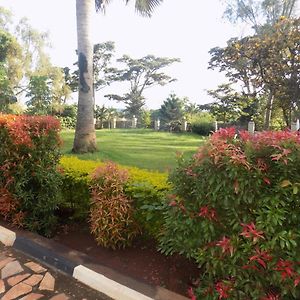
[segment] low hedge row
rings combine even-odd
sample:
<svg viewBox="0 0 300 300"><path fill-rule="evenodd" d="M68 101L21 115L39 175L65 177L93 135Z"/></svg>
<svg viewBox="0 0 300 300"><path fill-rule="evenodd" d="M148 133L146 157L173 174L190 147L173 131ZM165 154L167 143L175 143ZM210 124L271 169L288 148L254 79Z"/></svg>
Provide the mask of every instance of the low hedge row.
<svg viewBox="0 0 300 300"><path fill-rule="evenodd" d="M124 191L127 197L132 198L134 209L134 216L145 235L155 236L162 224L162 213L165 206L165 200L166 193L170 190L170 186L167 181L168 174L144 170L133 167L129 167L119 166L120 168L128 170L129 178L124 187ZM91 205L91 185L92 175L97 168L106 164L98 161L81 160L75 157L71 157L63 156L60 161L60 165L63 175L63 201L60 208L64 216L67 216L69 221L83 221L88 219Z"/></svg>

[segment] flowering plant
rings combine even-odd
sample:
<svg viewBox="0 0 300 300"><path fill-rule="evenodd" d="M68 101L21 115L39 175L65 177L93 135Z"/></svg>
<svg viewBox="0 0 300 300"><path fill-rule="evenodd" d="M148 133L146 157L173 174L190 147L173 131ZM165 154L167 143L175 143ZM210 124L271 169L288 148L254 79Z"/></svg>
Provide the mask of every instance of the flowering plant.
<svg viewBox="0 0 300 300"><path fill-rule="evenodd" d="M237 137L233 128L218 130L198 151L190 160L179 159L178 166L170 178L174 188L173 194L176 195L164 217L164 225L160 239L160 250L167 254L178 252L196 260L201 270L201 275L196 284L189 289L189 295L193 299L300 299L299 285L300 281L300 199L298 191L300 180L300 137L294 132L263 132L251 135L246 132L240 132Z"/></svg>

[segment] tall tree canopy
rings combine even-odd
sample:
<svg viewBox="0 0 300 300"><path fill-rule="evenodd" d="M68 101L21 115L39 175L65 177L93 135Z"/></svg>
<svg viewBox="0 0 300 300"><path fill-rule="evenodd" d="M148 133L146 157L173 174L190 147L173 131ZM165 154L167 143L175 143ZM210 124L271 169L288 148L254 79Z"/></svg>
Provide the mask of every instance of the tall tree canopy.
<svg viewBox="0 0 300 300"><path fill-rule="evenodd" d="M152 87L155 85L164 85L177 80L160 71L163 68L169 66L175 62L179 62L179 59L173 58L156 57L152 55L148 55L139 59L134 59L127 55L125 55L117 61L126 65L125 69L118 69L112 70L113 74L111 76L112 81L129 82L130 86L129 92L123 95L110 94L105 96L111 99L123 102L126 104L126 112L131 116L140 116L141 110L145 103L145 99L143 95L144 90Z"/></svg>
<svg viewBox="0 0 300 300"><path fill-rule="evenodd" d="M294 16L297 8L298 0L235 0L226 0L226 9L224 14L227 19L234 23L239 21L250 24L254 30L258 33L262 29L270 25L274 25L278 20L282 16L290 18Z"/></svg>
<svg viewBox="0 0 300 300"><path fill-rule="evenodd" d="M51 96L49 106L54 107L54 103L59 103L65 100L69 96L70 91L66 85L61 69L53 66L47 53L47 48L49 44L47 33L40 32L32 27L25 17L16 23L12 22L12 13L8 10L0 7L0 86L0 111L9 112L11 106L9 102L15 101L23 95L27 98L28 103L31 103L31 97L33 84L37 84L36 77L47 77L51 82ZM30 111L34 111L31 106ZM44 86L46 90L46 85L39 85Z"/></svg>
<svg viewBox="0 0 300 300"><path fill-rule="evenodd" d="M274 105L281 108L287 127L289 126L292 118L299 115L300 82L299 80L300 68L299 61L300 46L299 42L300 38L300 19L291 19L282 17L264 33L257 34L240 39L231 39L224 48L215 48L210 51L211 57L209 67L213 69L217 68L221 71L225 72L226 77L233 83L238 83L242 88L242 94L248 96L248 99L263 96L268 99L266 103L265 116L265 129L269 127L271 116L271 112Z"/></svg>

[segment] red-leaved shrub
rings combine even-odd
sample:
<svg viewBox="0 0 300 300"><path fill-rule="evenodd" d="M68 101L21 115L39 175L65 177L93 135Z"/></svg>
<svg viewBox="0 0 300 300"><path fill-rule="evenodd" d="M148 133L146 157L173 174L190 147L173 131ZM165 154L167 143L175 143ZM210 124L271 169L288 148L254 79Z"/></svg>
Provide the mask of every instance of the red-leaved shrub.
<svg viewBox="0 0 300 300"><path fill-rule="evenodd" d="M0 114L0 139L1 143L0 152L0 215L18 225L22 225L31 230L40 232L45 235L50 235L55 228L56 220L54 213L57 208L60 201L60 191L61 177L57 170L57 165L60 157L59 148L60 143L59 134L60 127L59 122L55 118L47 116L22 116L6 115Z"/></svg>
<svg viewBox="0 0 300 300"><path fill-rule="evenodd" d="M196 260L202 270L196 285L190 288L189 295L193 299L300 299L300 191L300 139L299 134L287 131L273 132L263 132L252 135L246 132L240 132L237 137L234 129L230 128L216 132L201 149L188 162L181 158L178 166L170 177L174 187L172 199L169 208L164 217L165 221L160 238L160 249L167 254L178 252Z"/></svg>

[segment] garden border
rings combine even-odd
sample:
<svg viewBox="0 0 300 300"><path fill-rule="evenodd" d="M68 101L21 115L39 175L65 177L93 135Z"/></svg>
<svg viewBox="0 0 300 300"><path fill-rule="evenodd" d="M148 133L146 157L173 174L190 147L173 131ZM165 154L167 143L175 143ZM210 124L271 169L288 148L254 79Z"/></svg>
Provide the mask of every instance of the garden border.
<svg viewBox="0 0 300 300"><path fill-rule="evenodd" d="M6 246L10 246L34 258L63 272L90 287L114 299L119 300L187 300L188 298L178 294L159 286L151 286L119 273L112 269L95 263L85 254L81 252L63 246L52 240L50 240L33 233L18 229L11 230L5 227L1 223L0 228L0 241Z"/></svg>

